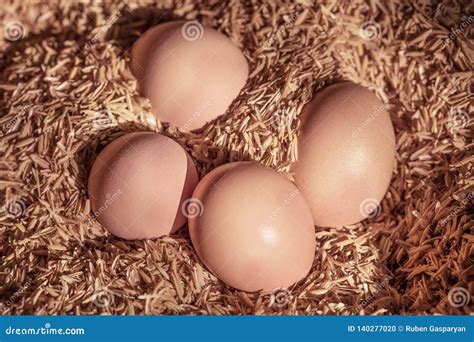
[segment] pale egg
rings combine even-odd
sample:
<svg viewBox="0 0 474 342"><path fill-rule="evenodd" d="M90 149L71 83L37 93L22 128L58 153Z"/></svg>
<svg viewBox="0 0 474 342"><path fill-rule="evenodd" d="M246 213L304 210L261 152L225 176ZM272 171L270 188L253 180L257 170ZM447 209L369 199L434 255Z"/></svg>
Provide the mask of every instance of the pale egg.
<svg viewBox="0 0 474 342"><path fill-rule="evenodd" d="M301 131L298 141L298 160L292 167L296 183L308 201L316 225L334 227L357 223L367 217L372 217L381 211L380 203L389 186L395 159L395 138L393 126L385 105L368 89L352 83L342 83L330 86L317 93L310 103L305 106L302 114Z"/></svg>
<svg viewBox="0 0 474 342"><path fill-rule="evenodd" d="M185 131L193 130L202 126L206 123L225 113L230 104L237 97L247 81L249 70L246 58L237 46L225 35L211 28L203 26L198 21L173 21L156 26L145 33L134 45L132 51L132 71L138 82L139 91L150 100L154 114L161 120Z"/></svg>
<svg viewBox="0 0 474 342"><path fill-rule="evenodd" d="M293 183L283 175L272 169L253 162L235 162L218 167L205 176L198 185L193 194L193 205L199 210L194 210L188 224L193 245L204 264L219 278L229 285L240 290L253 291L261 290L270 291L282 287L288 287L305 277L311 269L316 247L314 226L309 208L301 193Z"/></svg>
<svg viewBox="0 0 474 342"><path fill-rule="evenodd" d="M197 171L189 155L178 143L161 134L146 132L138 132L124 135L108 144L97 157L91 169L88 182L88 192L94 219L98 220L103 226L113 234L124 239L140 239L153 238L173 233L185 224L187 220L181 209L183 202L190 197L198 181Z"/></svg>

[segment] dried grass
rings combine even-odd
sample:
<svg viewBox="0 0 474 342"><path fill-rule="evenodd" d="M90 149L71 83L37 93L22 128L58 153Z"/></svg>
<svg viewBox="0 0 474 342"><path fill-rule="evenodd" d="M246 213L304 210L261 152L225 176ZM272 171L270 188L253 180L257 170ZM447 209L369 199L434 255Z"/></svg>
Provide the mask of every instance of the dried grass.
<svg viewBox="0 0 474 342"><path fill-rule="evenodd" d="M0 298L2 314L355 314L467 314L472 310L472 303L457 309L449 305L446 295L456 285L474 292L473 269L473 221L472 198L473 185L472 76L473 55L472 26L443 48L451 30L461 25L461 13L473 14L473 3L445 1L431 8L423 0L409 5L383 1L327 1L317 6L308 1L246 1L164 1L154 5L151 1L83 3L12 0L0 8L1 25L17 19L26 27L25 37L15 42L0 41L2 68L0 83L2 116L0 122L5 129L0 138L0 203L15 201L23 215L13 219L0 210ZM315 91L344 78L371 88L388 106L397 134L397 164L379 216L351 227L318 230L318 249L311 275L292 289L286 307L270 306L271 296L231 290L205 270L193 251L186 229L179 236L147 241L122 241L111 236L98 224L86 225L91 210L85 189L88 171L101 146L126 132L141 130L163 132L183 143L196 161L202 175L219 164L235 160L256 160L285 172L296 157L298 114ZM242 48L252 67L249 82L226 114L197 133L180 133L153 119L148 101L138 96L128 66L130 45L151 25L176 18L197 19L224 32ZM373 41L360 38L360 26L369 20L378 23L381 32ZM450 114L454 109L468 114L466 123L453 134L449 129ZM272 125L276 113L287 121L286 125ZM108 29L105 25L118 12L121 18Z"/></svg>

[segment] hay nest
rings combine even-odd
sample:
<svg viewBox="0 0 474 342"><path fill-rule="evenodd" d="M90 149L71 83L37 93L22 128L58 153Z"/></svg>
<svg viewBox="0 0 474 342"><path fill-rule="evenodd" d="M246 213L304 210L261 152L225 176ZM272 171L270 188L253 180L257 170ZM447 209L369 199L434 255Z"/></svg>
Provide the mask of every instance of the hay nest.
<svg viewBox="0 0 474 342"><path fill-rule="evenodd" d="M473 134L472 127L473 3L444 1L432 6L421 0L406 4L389 1L326 1L316 6L305 0L293 1L160 1L158 6L150 1L70 2L13 0L1 5L1 75L0 202L4 206L0 213L0 314L347 314L467 314L472 310L473 276ZM240 292L226 286L205 269L194 252L185 228L176 236L144 241L126 241L115 238L96 222L89 225L90 207L86 191L87 174L96 155L105 144L127 132L143 130L162 132L175 138L191 153L202 174L228 161L255 160L284 172L295 159L299 112L316 90L344 79L369 87L388 106L397 136L397 159L391 185L383 201L380 215L356 225L337 229L317 228L318 249L310 275L294 287L273 295ZM155 120L148 101L138 95L129 69L131 44L154 24L175 19L198 20L223 32L241 47L252 68L248 83L226 114L196 133L181 133ZM450 301L458 290L469 295L462 306ZM285 124L275 124L275 117L284 119Z"/></svg>

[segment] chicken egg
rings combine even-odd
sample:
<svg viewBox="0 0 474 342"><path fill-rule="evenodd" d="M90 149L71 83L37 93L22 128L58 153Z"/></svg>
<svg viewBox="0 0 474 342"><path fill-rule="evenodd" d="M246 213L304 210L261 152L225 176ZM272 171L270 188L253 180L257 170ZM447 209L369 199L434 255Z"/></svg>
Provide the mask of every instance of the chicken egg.
<svg viewBox="0 0 474 342"><path fill-rule="evenodd" d="M131 69L138 82L138 91L150 100L154 114L161 120L167 122L181 130L188 131L198 128L220 115L225 113L230 104L237 96L247 81L249 69L246 59L238 47L225 35L211 28L202 26L198 21L174 21L158 25L147 31L133 46L131 55L132 59Z"/></svg>
<svg viewBox="0 0 474 342"><path fill-rule="evenodd" d="M189 198L198 182L198 176L197 171L189 155L178 143L163 135L149 132L138 132L124 135L108 144L99 154L94 162L90 172L88 183L88 192L93 213L93 218L98 220L103 226L113 234L124 239L139 239L154 238L175 232L188 221L181 211L182 203Z"/></svg>
<svg viewBox="0 0 474 342"><path fill-rule="evenodd" d="M298 160L292 167L296 183L308 201L316 225L334 227L357 223L365 218L375 216L380 210L380 203L389 186L395 159L395 138L393 126L385 105L369 90L358 85L346 82L330 86L317 93L310 103L304 107L301 122L301 133L298 140Z"/></svg>
<svg viewBox="0 0 474 342"><path fill-rule="evenodd" d="M232 287L247 291L270 291L277 288L290 286L307 275L312 265L316 247L314 226L309 207L297 187L283 175L272 169L253 162L235 162L218 167L205 176L198 185L193 194L193 205L197 208L189 218L188 224L193 245L204 264L219 278Z"/></svg>

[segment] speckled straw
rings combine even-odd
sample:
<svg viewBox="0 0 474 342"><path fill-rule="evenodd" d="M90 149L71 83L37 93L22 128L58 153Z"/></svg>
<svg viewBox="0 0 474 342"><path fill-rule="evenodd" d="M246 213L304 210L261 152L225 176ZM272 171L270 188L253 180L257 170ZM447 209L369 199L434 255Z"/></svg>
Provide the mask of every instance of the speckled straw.
<svg viewBox="0 0 474 342"><path fill-rule="evenodd" d="M37 1L11 0L0 5L1 50L0 109L0 314L299 314L470 314L474 294L473 177L472 83L474 10L472 1L443 1L431 8L426 1L384 1L328 0L312 6L313 1L159 1L160 6L148 1ZM87 176L94 158L104 145L127 132L148 130L164 133L176 139L191 153L202 175L218 165L235 160L255 160L287 173L289 164L297 158L298 114L316 91L339 80L349 80L371 89L387 105L396 131L397 157L392 182L377 215L356 225L338 229L317 227L317 251L310 275L292 288L265 295L240 292L226 286L207 271L193 250L186 227L176 236L144 241L124 241L111 236L96 220L92 220L86 189ZM197 20L226 34L242 49L252 68L248 83L226 114L194 134L179 132L155 120L148 101L138 95L130 69L130 46L150 26L174 19Z"/></svg>

